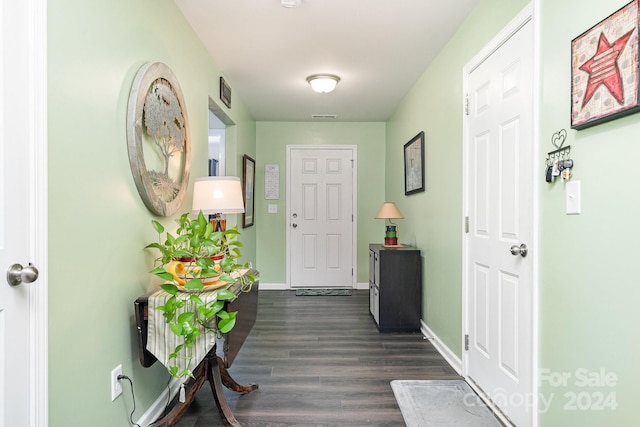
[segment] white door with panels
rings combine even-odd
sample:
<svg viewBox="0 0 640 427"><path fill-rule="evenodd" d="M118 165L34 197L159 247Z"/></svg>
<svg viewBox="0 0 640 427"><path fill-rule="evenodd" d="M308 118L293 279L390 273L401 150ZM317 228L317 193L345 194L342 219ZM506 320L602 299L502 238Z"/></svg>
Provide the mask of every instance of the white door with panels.
<svg viewBox="0 0 640 427"><path fill-rule="evenodd" d="M486 394L499 409L519 427L532 426L534 409L530 406L533 395L533 257L531 253L534 226L533 213L533 167L535 151L533 141L533 26L530 16L508 32L486 56L476 60L465 77L468 91L465 151L466 160L465 179L465 300L466 331L465 342L465 364L467 377Z"/></svg>
<svg viewBox="0 0 640 427"><path fill-rule="evenodd" d="M355 162L355 147L315 147L296 146L288 148L288 232L288 255L289 287L294 288L351 288L355 286L354 250Z"/></svg>
<svg viewBox="0 0 640 427"><path fill-rule="evenodd" d="M0 56L0 90L2 97L0 108L0 161L2 165L0 178L0 427L47 426L46 383L47 355L46 344L46 289L42 288L44 280L38 280L37 267L44 268L46 251L46 18L46 0L7 1L0 0L1 38L2 52Z"/></svg>

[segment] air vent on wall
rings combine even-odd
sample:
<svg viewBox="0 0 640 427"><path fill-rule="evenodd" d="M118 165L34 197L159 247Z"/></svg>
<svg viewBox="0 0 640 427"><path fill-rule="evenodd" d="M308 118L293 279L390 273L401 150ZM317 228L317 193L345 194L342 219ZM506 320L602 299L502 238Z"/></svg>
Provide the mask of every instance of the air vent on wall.
<svg viewBox="0 0 640 427"><path fill-rule="evenodd" d="M313 119L336 119L337 117L337 115L333 114L315 114L310 117Z"/></svg>

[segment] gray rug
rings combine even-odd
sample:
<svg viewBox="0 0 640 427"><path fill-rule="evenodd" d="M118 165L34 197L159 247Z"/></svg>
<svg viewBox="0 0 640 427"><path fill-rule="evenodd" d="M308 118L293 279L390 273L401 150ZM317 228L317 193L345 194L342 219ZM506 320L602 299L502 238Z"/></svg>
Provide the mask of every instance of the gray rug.
<svg viewBox="0 0 640 427"><path fill-rule="evenodd" d="M391 385L407 427L501 427L502 425L465 381L461 380L433 380L429 381L405 380L394 380Z"/></svg>
<svg viewBox="0 0 640 427"><path fill-rule="evenodd" d="M296 289L296 296L351 296L351 289Z"/></svg>

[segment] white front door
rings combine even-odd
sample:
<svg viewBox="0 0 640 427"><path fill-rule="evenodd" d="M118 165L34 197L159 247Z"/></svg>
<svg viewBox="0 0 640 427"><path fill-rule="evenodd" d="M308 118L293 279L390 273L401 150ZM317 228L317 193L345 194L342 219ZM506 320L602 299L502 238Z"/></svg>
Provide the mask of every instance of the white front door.
<svg viewBox="0 0 640 427"><path fill-rule="evenodd" d="M14 264L27 265L32 262L38 267L46 263L42 255L46 249L45 229L40 226L46 223L46 196L42 191L46 186L46 74L46 1L33 0L17 1L0 0L0 8L2 53L0 57L0 91L2 98L0 121L0 161L2 165L0 176L0 427L46 426L46 291L37 288L43 285L41 280L9 286L6 271ZM44 244L45 248L35 249L36 244Z"/></svg>
<svg viewBox="0 0 640 427"><path fill-rule="evenodd" d="M467 76L468 110L465 147L466 161L466 211L469 227L466 236L465 288L468 343L465 365L468 378L479 387L510 420L520 427L532 426L533 366L533 249L533 166L535 152L533 146L533 23L528 20L518 31L507 35L489 56L482 58ZM524 254L525 245L529 252Z"/></svg>
<svg viewBox="0 0 640 427"><path fill-rule="evenodd" d="M351 147L337 148L307 147L288 147L289 155L288 213L289 217L288 242L289 254L289 283L291 288L336 287L354 288L354 203L355 149Z"/></svg>

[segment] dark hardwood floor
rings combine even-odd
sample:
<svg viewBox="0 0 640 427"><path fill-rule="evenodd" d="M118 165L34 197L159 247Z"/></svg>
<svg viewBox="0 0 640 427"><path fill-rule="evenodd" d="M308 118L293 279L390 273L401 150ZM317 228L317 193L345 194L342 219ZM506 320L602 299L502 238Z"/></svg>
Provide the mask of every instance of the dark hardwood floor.
<svg viewBox="0 0 640 427"><path fill-rule="evenodd" d="M255 325L230 370L231 375L241 384L258 383L259 389L242 397L225 389L225 394L238 421L245 427L310 426L403 426L404 422L390 385L392 379L459 379L456 373L421 334L382 334L378 332L368 310L368 291L354 291L352 296L297 296L291 291L261 291L259 298L258 316ZM210 388L206 384L199 392L196 400L175 427L194 427L223 425L214 402Z"/></svg>

